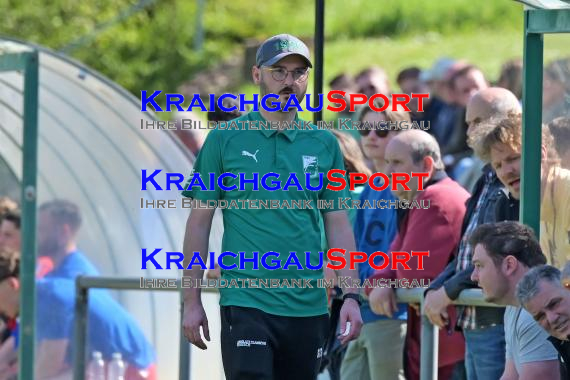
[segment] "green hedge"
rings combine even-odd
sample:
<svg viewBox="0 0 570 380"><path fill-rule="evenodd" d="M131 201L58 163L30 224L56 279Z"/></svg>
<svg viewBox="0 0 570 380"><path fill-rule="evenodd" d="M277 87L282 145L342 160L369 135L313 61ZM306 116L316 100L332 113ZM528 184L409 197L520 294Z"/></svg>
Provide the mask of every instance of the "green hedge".
<svg viewBox="0 0 570 380"><path fill-rule="evenodd" d="M112 23L119 14L138 4L136 0L101 0L91 1L55 0L0 0L0 8L3 12L0 34L34 42L57 50L67 47L81 37L90 36L68 53L75 58L100 71L138 96L141 89L160 89L174 92L180 83L191 78L194 73L211 66L233 53L240 52L244 42L251 38L261 39L273 34L288 32L306 37L314 34L314 2L299 0L204 0L206 5L204 14L205 42L201 54L195 51L193 45L196 22L196 0L158 0L119 22ZM326 1L326 38L328 42L355 38L392 37L433 32L444 34L473 31L483 28L498 30L522 28L522 7L514 2L506 1L439 0L435 1L415 0L384 0L380 1L360 0L344 1Z"/></svg>

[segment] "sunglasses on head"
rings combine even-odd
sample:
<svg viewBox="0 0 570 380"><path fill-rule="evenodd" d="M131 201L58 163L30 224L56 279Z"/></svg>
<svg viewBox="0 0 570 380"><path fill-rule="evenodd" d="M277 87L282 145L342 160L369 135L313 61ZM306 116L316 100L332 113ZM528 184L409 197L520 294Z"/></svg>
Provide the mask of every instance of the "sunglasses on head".
<svg viewBox="0 0 570 380"><path fill-rule="evenodd" d="M382 138L384 138L388 136L389 130L385 129L377 129L373 130L367 129L362 129L358 132L363 136L368 136L370 132L374 131L377 137Z"/></svg>

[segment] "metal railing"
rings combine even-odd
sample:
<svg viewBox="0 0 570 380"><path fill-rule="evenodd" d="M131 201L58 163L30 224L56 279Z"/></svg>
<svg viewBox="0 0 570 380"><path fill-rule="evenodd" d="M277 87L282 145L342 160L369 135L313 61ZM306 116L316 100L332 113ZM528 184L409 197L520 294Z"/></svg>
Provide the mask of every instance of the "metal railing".
<svg viewBox="0 0 570 380"><path fill-rule="evenodd" d="M80 276L76 278L76 294L75 311L74 334L74 343L75 351L73 363L73 380L85 380L87 337L89 289L94 288L106 289L127 290L158 291L180 291L180 280L177 280L177 288L141 288L140 283L140 278L129 278ZM179 365L179 379L190 379L190 345L181 332L180 336ZM217 292L217 289L209 288L204 288L202 292ZM182 318L183 308L181 298L180 309L181 320Z"/></svg>
<svg viewBox="0 0 570 380"><path fill-rule="evenodd" d="M73 364L73 380L84 380L86 364L86 343L87 333L89 288L99 288L126 290L167 291L180 291L180 280L177 280L177 288L154 288L150 289L140 288L140 278L89 277L81 276L76 279L75 330L74 329L75 353ZM426 316L422 314L421 348L420 367L420 380L436 380L438 369L438 349L439 345L438 328L432 324ZM485 302L480 289L471 289L463 291L453 303L455 305L462 305L496 307L502 306ZM184 336L180 333L179 376L179 380L188 380L190 376L190 346ZM397 302L409 304L413 303L420 304L423 311L425 288L417 288L413 289L396 289ZM204 292L218 292L213 288L203 288ZM183 308L181 303L180 312L182 317Z"/></svg>
<svg viewBox="0 0 570 380"><path fill-rule="evenodd" d="M422 328L421 332L420 349L420 380L436 380L438 377L438 353L439 343L438 328L431 323L427 317L422 312L421 321ZM456 305L495 307L503 307L503 306L485 302L481 289L469 289L461 292L460 296L452 303ZM399 289L396 291L398 303L413 303L420 304L420 310L424 310L424 298L425 288L418 288L414 289Z"/></svg>

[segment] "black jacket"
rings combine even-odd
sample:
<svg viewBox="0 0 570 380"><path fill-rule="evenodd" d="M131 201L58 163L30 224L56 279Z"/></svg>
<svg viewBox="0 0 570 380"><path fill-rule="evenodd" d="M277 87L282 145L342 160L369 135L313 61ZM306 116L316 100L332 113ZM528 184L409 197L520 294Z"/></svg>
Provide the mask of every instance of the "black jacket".
<svg viewBox="0 0 570 380"><path fill-rule="evenodd" d="M551 336L548 339L553 345L559 354L560 370L562 380L570 380L570 375L568 372L567 363L570 363L570 341L563 341Z"/></svg>
<svg viewBox="0 0 570 380"><path fill-rule="evenodd" d="M496 209L496 217L497 221L519 221L519 200L513 198L509 195L503 193L498 201Z"/></svg>
<svg viewBox="0 0 570 380"><path fill-rule="evenodd" d="M478 288L477 283L472 281L470 277L473 271L473 265L462 271L457 272L457 253L454 260L449 263L441 274L436 279L432 281L426 292L430 290L436 290L443 286L449 298L453 300L457 299L462 291L466 289ZM493 180L490 197L490 201L483 206L487 209L488 214L482 216L485 223L503 220L518 220L518 206L516 218L511 219L497 219L498 208L506 208L501 205L506 197L502 189L502 185L496 175ZM466 203L466 213L463 221L461 235L463 236L473 215L485 184L485 176L492 170L488 164L483 170L483 174L479 178L476 183L473 190L473 194ZM503 323L504 308L490 307L476 307L476 326L483 327Z"/></svg>

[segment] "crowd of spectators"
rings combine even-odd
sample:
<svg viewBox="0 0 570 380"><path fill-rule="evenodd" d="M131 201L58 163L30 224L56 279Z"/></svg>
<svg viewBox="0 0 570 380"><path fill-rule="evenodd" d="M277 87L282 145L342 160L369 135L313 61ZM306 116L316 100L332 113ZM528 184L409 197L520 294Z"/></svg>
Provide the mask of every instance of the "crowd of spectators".
<svg viewBox="0 0 570 380"><path fill-rule="evenodd" d="M338 352L340 359L329 377L347 380L420 379L421 315L425 315L439 330L438 378L444 380L568 378L570 319L570 292L561 271L570 259L570 59L556 60L545 68L543 84L543 118L542 133L540 239L527 227L518 223L521 192L522 118L522 65L520 60L505 62L496 81L489 80L475 64L443 57L429 68L407 67L394 78L400 90L392 90L386 70L372 65L353 76L343 72L330 80L329 89L361 94L430 93L421 113L416 102L410 103L411 113L399 109L376 112L367 107L351 112L345 108L337 117L372 123L381 121L426 123L428 131L373 129L335 132L349 172L417 172L428 173L422 191L416 177L406 189L376 191L366 184L351 194L353 199L429 201L430 209L353 209L351 219L358 252L429 251L430 256L422 270L385 269L377 272L366 262L358 266L359 279L387 279L430 280L422 310L418 305L398 304L394 288L366 289L367 298L360 307L364 324L360 336ZM81 224L80 210L72 202L57 200L42 205L39 210L37 285L41 325L38 331L37 378L60 376L71 369L74 292L73 278L81 274L98 275L97 269L77 247L76 236ZM93 293L89 316L98 331L90 331L90 348L108 358L120 351L130 367L127 379L153 379L156 375L154 351L132 319L110 295L103 291ZM0 351L0 380L14 378L17 366L19 287L20 214L17 204L7 199L0 199L0 312L3 318ZM481 288L486 299L502 307L456 306L452 305L464 289ZM198 155L205 138L198 129L177 134L192 154ZM217 110L207 115L210 121L224 121L241 116ZM221 276L219 267L206 274L212 279ZM326 273L327 278L334 278L335 273Z"/></svg>
<svg viewBox="0 0 570 380"><path fill-rule="evenodd" d="M570 59L557 60L546 67L544 73L541 178L540 240L536 239L529 228L519 223L522 139L522 62L514 59L505 63L496 81L489 80L477 66L465 61L441 58L428 69L409 67L400 71L395 79L400 91L391 89L385 71L378 67L367 68L353 78L347 73L338 74L329 84L330 88L353 93L407 93L430 93L423 112L418 112L417 103L410 103L411 113L404 113L414 121L429 123L427 133L420 130L397 131L379 130L348 131L359 140L373 172L429 172L427 187L423 192L412 186L410 191L378 192L365 188L360 195L360 200L389 199L430 200L430 210L357 210L354 228L357 250L362 252L430 250L430 258L422 270L374 270L364 263L359 265L361 279L430 279L432 284L426 289L423 310L417 304L404 308L397 303L394 288L367 288L368 298L361 308L364 324L361 337L349 344L340 367L340 379L419 379L421 313L439 328L438 379L468 379L567 378L564 357L567 353L569 304L562 304L570 295L564 288L559 270L570 260L570 179L569 175L570 117ZM452 306L463 290L481 287L487 300L503 307ZM346 110L339 116L361 121L402 120L397 112L375 112L366 106L353 114ZM563 294L563 301L554 297Z"/></svg>
<svg viewBox="0 0 570 380"><path fill-rule="evenodd" d="M350 171L367 164L367 172L429 172L426 189L418 192L417 182L409 191L376 191L367 186L358 187L352 196L363 201L381 199L430 200L430 210L358 209L351 216L357 248L361 252L430 250L430 257L422 271L392 270L375 271L366 263L359 264L360 279L426 279L432 282L426 290L423 311L416 305L397 304L394 289L386 288L367 289L368 297L361 307L364 325L360 337L343 349L335 349L336 358L328 357L330 379L419 379L421 313L439 328L438 379L467 379L566 378L564 361L559 362L556 351L564 353L568 336L558 332L570 324L559 318L544 323L549 314L544 308L555 308L536 301L542 277L564 290L552 268L562 268L570 258L570 140L570 59L557 60L547 66L544 73L542 142L541 219L540 245L528 228L516 222L519 218L522 136L522 62L518 59L505 62L496 81L492 81L473 63L441 57L429 68L408 67L400 71L395 79L400 90L392 90L387 72L378 66L369 67L354 75L339 73L329 83L330 89L352 94L430 93L421 113L416 100L408 104L412 112L392 111L376 112L366 106L349 113L348 107L335 116L372 124L381 121L414 121L429 126L428 131L375 129L335 131ZM452 306L462 290L482 287L485 298L503 307ZM538 268L551 274L534 274L532 283L520 286L535 287L516 299L516 285L534 267L546 263ZM365 158L353 151L357 140ZM210 277L220 277L217 270L206 274ZM329 270L325 277L335 278ZM564 311L570 314L569 304ZM489 271L497 272L489 278Z"/></svg>

